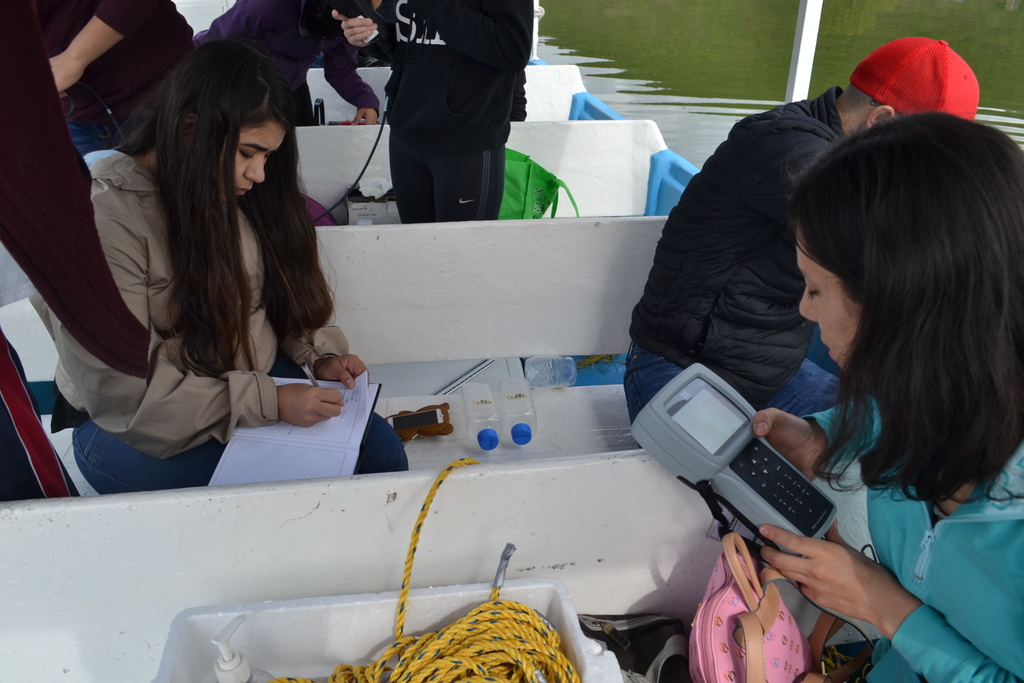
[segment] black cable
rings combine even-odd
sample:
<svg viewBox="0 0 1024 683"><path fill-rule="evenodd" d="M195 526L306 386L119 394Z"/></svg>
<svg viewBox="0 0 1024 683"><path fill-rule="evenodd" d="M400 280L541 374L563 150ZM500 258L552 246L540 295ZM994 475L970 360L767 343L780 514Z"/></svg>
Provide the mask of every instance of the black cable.
<svg viewBox="0 0 1024 683"><path fill-rule="evenodd" d="M371 149L367 159L357 177L339 199L322 213L314 218L314 224L327 215L341 204L349 195L352 190L358 185L374 155L382 135L384 126L390 109L390 100L386 97L385 103L384 113L379 123L379 131Z"/></svg>
<svg viewBox="0 0 1024 683"><path fill-rule="evenodd" d="M111 109L101 95L94 89L83 81L79 80L72 87L76 85L85 89L93 95L108 115L113 123L119 138L124 134L118 122ZM66 91L71 101L72 108L68 113L68 117L74 110L74 100L70 93L70 88Z"/></svg>

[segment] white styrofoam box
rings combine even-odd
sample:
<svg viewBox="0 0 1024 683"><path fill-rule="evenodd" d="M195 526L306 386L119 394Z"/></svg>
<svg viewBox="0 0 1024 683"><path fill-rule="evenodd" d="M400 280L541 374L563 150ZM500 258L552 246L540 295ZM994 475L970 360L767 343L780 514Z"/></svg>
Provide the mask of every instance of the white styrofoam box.
<svg viewBox="0 0 1024 683"><path fill-rule="evenodd" d="M361 220L369 220L376 224L396 224L401 222L396 203L392 193L379 199L364 197L360 195L349 196L346 201L348 212L348 225L356 225Z"/></svg>
<svg viewBox="0 0 1024 683"><path fill-rule="evenodd" d="M263 669L276 676L323 677L329 675L337 664L369 664L376 660L393 641L398 592L379 593L191 608L179 613L173 621L154 683L202 683L215 681L213 667L219 652L210 640L237 615L248 614L231 639L232 648L244 654L252 667ZM567 587L555 579L518 579L505 582L499 597L525 604L541 612L559 632L564 652L585 683L622 683L616 656L582 634ZM439 630L490 598L490 584L474 584L411 590L406 609L406 635L414 635Z"/></svg>

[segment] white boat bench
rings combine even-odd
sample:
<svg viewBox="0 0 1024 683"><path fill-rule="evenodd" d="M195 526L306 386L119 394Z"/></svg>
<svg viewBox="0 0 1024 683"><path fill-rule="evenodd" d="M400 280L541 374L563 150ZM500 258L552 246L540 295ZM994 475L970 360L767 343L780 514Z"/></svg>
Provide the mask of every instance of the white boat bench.
<svg viewBox="0 0 1024 683"><path fill-rule="evenodd" d="M352 226L320 229L320 243L336 295L336 317L354 349L369 366L387 364L385 375L371 366L371 379L385 384L385 398L377 411L384 415L449 400L453 406L452 420L457 430L452 436L413 439L407 446L412 467L439 467L458 455L500 460L635 450L621 385L533 391L540 426L535 440L524 447L506 444L487 454L465 438L460 398L388 392L389 377L402 385L423 386L415 377L446 361L470 361L492 358L517 360L502 365L500 373L523 376L517 359L537 355L621 354L628 349L630 314L643 289L664 218L634 218L532 220L421 225Z"/></svg>
<svg viewBox="0 0 1024 683"><path fill-rule="evenodd" d="M625 120L586 90L577 65L533 65L526 67L528 116L525 122L513 122L507 147L528 155L566 183L576 200L582 217L666 215L698 168L667 147L658 126L651 120ZM375 126L327 126L299 128L301 172L308 194L326 208L334 204L352 184L368 158L379 129ZM308 79L312 96L324 100L327 121L350 121L356 111L325 82L322 70L312 69ZM388 155L389 126L385 126L377 149L365 173L365 178L384 178L390 186ZM383 89L391 70L379 67L359 70L361 76L384 102ZM564 196L559 205L559 216L574 216L571 204ZM334 210L335 221L349 223L347 212ZM608 119L590 120L607 115Z"/></svg>
<svg viewBox="0 0 1024 683"><path fill-rule="evenodd" d="M675 195L667 209L675 204L685 184L697 171L675 154L674 171L663 168L654 155L671 155L656 124L648 120L603 120L599 121L526 121L513 124L507 147L526 154L565 182L584 217L643 216L650 205L664 203L656 196L661 192ZM325 207L331 207L350 187L365 164L380 129L376 126L316 126L298 129L300 172L307 194ZM383 178L389 188L391 183L388 146L390 126L385 126L377 148L364 175L364 179ZM557 217L575 216L572 205L562 191ZM332 214L339 223L349 224L347 213L336 211ZM648 196L650 186L655 187L655 199ZM680 163L690 168L684 171Z"/></svg>

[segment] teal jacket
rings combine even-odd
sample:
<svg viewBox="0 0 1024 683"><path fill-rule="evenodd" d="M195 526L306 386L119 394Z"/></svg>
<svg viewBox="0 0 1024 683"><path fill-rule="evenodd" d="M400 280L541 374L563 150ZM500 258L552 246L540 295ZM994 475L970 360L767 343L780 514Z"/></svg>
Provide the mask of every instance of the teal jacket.
<svg viewBox="0 0 1024 683"><path fill-rule="evenodd" d="M890 489L868 491L868 518L871 540L881 564L894 573L904 587L924 603L903 621L891 642L883 638L874 652L874 669L868 674L868 681L920 683L919 673L928 683L1024 681L1024 497L1024 444L1013 455L988 497L980 493L958 507L950 517L932 524L929 503L909 499ZM811 416L830 434L834 410Z"/></svg>

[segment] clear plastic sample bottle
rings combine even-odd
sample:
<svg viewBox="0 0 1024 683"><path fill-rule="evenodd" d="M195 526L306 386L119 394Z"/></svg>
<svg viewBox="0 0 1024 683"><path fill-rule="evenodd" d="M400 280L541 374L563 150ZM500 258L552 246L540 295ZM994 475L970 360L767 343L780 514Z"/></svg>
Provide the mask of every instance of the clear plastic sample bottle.
<svg viewBox="0 0 1024 683"><path fill-rule="evenodd" d="M511 436L512 441L518 445L524 445L530 442L536 430L536 414L532 398L530 383L524 378L509 377L501 380L499 388L498 406L502 419L502 436Z"/></svg>
<svg viewBox="0 0 1024 683"><path fill-rule="evenodd" d="M524 365L525 376L530 385L535 388L552 388L572 386L576 382L577 374L575 360L569 356L533 356L526 359Z"/></svg>
<svg viewBox="0 0 1024 683"><path fill-rule="evenodd" d="M501 427L501 420L492 390L488 384L476 382L468 382L462 385L461 392L466 412L467 426L467 435L470 441L477 443L482 450L489 451L497 447L499 440L498 434Z"/></svg>

